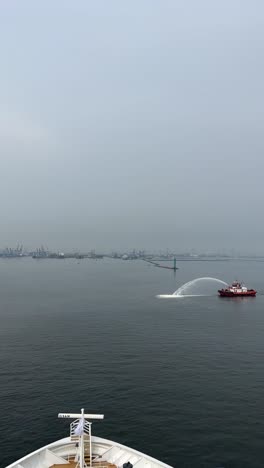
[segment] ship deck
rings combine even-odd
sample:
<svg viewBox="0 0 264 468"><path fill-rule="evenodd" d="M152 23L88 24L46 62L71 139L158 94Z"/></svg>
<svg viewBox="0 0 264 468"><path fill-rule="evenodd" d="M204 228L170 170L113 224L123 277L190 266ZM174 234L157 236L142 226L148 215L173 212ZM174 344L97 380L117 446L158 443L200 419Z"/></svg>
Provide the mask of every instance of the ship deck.
<svg viewBox="0 0 264 468"><path fill-rule="evenodd" d="M134 468L163 468L172 468L172 467L160 461L135 450L131 448L109 440L92 436L92 450L93 456L91 468L122 468L125 463L130 462ZM76 443L72 441L70 437L68 437L54 442L31 453L13 463L5 468L31 468L35 467L42 468L76 468L78 462L76 460L79 453L76 446ZM87 453L85 460L87 468L90 468L90 455Z"/></svg>
<svg viewBox="0 0 264 468"><path fill-rule="evenodd" d="M86 463L88 468L92 467L90 468L117 468L117 466L109 462L105 461L100 461L102 462L93 462L91 466L88 461L88 463ZM77 462L73 460L70 460L68 463L65 459L66 464L54 464L49 467L51 468L76 468Z"/></svg>

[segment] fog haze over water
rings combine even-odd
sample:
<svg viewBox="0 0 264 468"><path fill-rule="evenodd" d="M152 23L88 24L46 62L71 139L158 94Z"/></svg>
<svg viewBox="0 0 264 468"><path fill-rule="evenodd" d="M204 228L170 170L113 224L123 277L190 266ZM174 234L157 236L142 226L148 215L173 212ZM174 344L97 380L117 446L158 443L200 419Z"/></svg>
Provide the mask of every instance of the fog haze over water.
<svg viewBox="0 0 264 468"><path fill-rule="evenodd" d="M243 252L263 253L264 222L261 216L263 195L263 87L264 71L262 48L264 37L264 4L260 1L191 1L187 2L138 0L128 3L120 0L93 2L64 0L39 2L27 1L1 2L0 29L1 77L0 83L1 205L2 223L0 237L0 246L20 242L31 249L43 243L51 248L72 249L149 248L202 249L235 248Z"/></svg>

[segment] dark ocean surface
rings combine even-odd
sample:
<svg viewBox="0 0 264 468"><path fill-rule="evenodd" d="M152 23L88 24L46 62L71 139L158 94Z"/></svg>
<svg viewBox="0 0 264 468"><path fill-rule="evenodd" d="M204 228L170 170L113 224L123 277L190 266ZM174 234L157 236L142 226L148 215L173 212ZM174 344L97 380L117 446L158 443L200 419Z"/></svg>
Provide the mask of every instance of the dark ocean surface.
<svg viewBox="0 0 264 468"><path fill-rule="evenodd" d="M195 262L179 262L176 279L172 271L155 268L142 261L96 260L35 260L26 259L0 259L0 405L1 425L0 446L1 468L39 447L68 435L68 422L57 418L57 412L76 412L83 407L89 412L105 413L105 420L93 424L94 434L125 444L155 457L175 467L203 468L262 468L264 464L264 263L256 261ZM218 283L201 284L196 293L208 292L215 295L177 299L157 299L156 294L170 294L187 281L204 276L216 277L229 282L235 279L244 280L247 286L256 288L259 292L256 298L222 299L217 297Z"/></svg>

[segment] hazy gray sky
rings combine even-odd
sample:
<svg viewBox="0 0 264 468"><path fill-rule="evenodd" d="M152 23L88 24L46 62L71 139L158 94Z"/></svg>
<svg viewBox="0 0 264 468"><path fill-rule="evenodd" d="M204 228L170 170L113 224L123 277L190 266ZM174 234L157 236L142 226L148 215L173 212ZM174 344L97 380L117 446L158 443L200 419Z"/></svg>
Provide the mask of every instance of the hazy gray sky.
<svg viewBox="0 0 264 468"><path fill-rule="evenodd" d="M32 249L42 243L52 248L72 249L98 249L138 247L153 249L170 247L177 250L231 248L264 253L264 222L263 218L264 170L263 94L264 80L264 4L262 0L135 0L131 1L117 0L42 0L2 0L0 7L0 44L1 72L0 76L1 210L0 247L20 241Z"/></svg>

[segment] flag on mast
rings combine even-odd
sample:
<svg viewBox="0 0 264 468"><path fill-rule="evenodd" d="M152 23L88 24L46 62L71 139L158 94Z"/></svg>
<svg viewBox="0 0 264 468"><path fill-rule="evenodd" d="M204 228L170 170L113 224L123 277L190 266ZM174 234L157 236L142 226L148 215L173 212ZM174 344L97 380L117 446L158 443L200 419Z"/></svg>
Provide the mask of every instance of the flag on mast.
<svg viewBox="0 0 264 468"><path fill-rule="evenodd" d="M83 415L80 419L78 424L74 432L75 435L77 435L81 436L84 432L84 427L85 421Z"/></svg>

